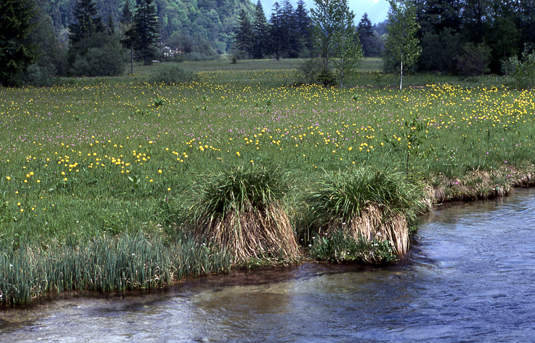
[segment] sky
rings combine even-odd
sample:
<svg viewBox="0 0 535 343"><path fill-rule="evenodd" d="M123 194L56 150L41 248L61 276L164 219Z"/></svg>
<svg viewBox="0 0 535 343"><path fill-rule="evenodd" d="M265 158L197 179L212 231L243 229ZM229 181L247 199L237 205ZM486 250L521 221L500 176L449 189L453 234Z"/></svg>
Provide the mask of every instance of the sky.
<svg viewBox="0 0 535 343"><path fill-rule="evenodd" d="M357 25L364 14L366 12L373 25L386 20L389 7L387 0L348 0L350 8L355 13L355 21ZM270 16L273 5L276 2L282 3L282 0L261 0L264 11L268 20ZM314 0L304 0L307 9L309 10L314 7ZM291 2L295 7L297 0L291 0ZM256 4L258 0L250 0L255 4Z"/></svg>

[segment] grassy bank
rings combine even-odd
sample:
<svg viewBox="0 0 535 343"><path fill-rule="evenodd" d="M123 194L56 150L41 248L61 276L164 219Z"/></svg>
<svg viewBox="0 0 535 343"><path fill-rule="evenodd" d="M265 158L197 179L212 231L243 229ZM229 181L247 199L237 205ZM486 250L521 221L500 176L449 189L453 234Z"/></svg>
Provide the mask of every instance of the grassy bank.
<svg viewBox="0 0 535 343"><path fill-rule="evenodd" d="M153 66L133 77L66 80L65 85L49 88L0 89L0 244L3 261L2 299L6 303L18 303L47 292L71 288L109 290L111 286L96 286L103 277L83 277L86 282L52 283L46 271L28 274L30 269L43 270L42 261L66 260L62 254L72 255L73 265L93 265L91 254L76 256L81 251L98 250L95 242L102 240L111 246L131 241L154 247L152 251L162 251L166 262L144 262L139 265L165 265L168 280L178 280L187 266L181 256L188 250L206 249L199 236L187 250L179 242L194 234L193 229L182 230L187 218L184 205L191 204L205 184L216 176L237 168L275 166L284 174L288 184L275 203L286 215L297 241L306 248L317 230L330 232L329 240L346 244L345 251L379 247L387 260L392 250L381 248L382 240L359 241L359 237L340 230L319 230L325 226L312 220L310 196L327 173L346 173L351 176L359 170L385 170L417 183L429 202L481 198L504 195L514 186L532 184L534 177L533 139L535 106L533 92L519 91L501 86L508 80L490 77L475 81L428 75L413 76L413 86L400 91L387 87L396 76L378 75L369 70L351 82L359 86L340 89L314 86L288 87L296 70L264 66L282 61L239 61L236 68L226 61L199 64L189 62L182 65L199 71L202 83L168 86L145 83L146 76L161 66ZM117 277L116 288L165 286L168 282L153 282L159 274L148 274L144 282ZM314 248L317 258L342 261L331 243L326 241ZM225 270L238 260L233 255L215 267L200 268L194 275ZM17 262L21 271L16 278L30 282L28 286L18 286L11 271ZM378 207L364 209L365 213L384 211L389 204L373 200ZM222 246L211 246L207 256L221 256ZM131 260L126 259L113 266L119 274ZM253 258L277 258L277 252L271 251L266 255ZM71 275L89 275L90 271L75 272ZM349 254L365 262L368 257ZM292 249L287 260L296 260ZM161 261L148 256L145 261Z"/></svg>

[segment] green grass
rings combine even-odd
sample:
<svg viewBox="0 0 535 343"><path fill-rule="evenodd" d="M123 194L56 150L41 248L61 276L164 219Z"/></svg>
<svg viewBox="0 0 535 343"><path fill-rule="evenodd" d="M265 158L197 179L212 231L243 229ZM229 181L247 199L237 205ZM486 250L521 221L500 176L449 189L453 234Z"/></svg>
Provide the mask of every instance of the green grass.
<svg viewBox="0 0 535 343"><path fill-rule="evenodd" d="M534 93L501 87L508 79L491 76L471 81L448 76L415 75L405 78L407 86L402 92L396 89L397 76L363 72L344 89L313 86L290 87L299 61L239 61L236 67L225 61L181 63L181 67L199 71L200 83L177 85L150 84L145 81L165 65L137 66L134 77L65 79L63 85L49 88L0 89L0 246L3 251L26 249L68 249L72 246L85 246L99 237L145 237L149 240L174 240L181 225L178 216L189 192L208 175L216 175L229 166L276 166L290 179L290 188L281 201L296 233L306 226L304 194L326 172L347 172L356 166L378 170L389 168L435 188L435 200L474 198L505 194L513 184L529 184L528 175L534 172L533 141L535 105ZM425 124L418 147L410 146L413 120ZM367 60L362 69L371 71L380 64L378 60Z"/></svg>

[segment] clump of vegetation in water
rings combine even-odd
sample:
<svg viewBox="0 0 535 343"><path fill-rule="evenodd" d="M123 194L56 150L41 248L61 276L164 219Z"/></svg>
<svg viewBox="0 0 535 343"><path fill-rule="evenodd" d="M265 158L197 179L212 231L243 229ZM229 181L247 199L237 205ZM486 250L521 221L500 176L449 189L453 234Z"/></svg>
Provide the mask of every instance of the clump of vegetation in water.
<svg viewBox="0 0 535 343"><path fill-rule="evenodd" d="M355 168L346 172L326 172L309 190L305 199L308 209L309 233L318 238L311 242L311 253L315 258L342 261L360 260L374 263L391 261L393 255L404 254L409 248L409 227L414 223L415 217L424 207L424 195L422 186L411 180L401 173L393 170L376 170L369 168ZM372 257L374 251L379 254Z"/></svg>
<svg viewBox="0 0 535 343"><path fill-rule="evenodd" d="M289 187L286 181L286 175L278 168L252 165L248 166L229 167L224 170L210 175L195 185L190 204L184 212L185 227L201 240L206 240L224 248L233 256L237 262L244 262L251 258L268 257L281 258L285 260L294 260L298 255L298 247L290 221L281 201Z"/></svg>

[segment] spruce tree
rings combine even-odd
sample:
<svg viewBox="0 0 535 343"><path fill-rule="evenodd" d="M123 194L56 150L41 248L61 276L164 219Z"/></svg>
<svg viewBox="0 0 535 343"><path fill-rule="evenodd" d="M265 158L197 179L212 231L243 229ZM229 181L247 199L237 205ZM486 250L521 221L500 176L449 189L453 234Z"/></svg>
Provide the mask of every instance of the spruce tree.
<svg viewBox="0 0 535 343"><path fill-rule="evenodd" d="M282 56L288 44L287 41L288 40L287 27L284 21L283 9L276 1L273 6L272 14L270 18L270 24L271 50L275 55L276 59L279 60Z"/></svg>
<svg viewBox="0 0 535 343"><path fill-rule="evenodd" d="M269 45L269 27L260 0L257 3L255 10L253 22L253 45L252 52L253 58L257 59L261 59L268 53Z"/></svg>
<svg viewBox="0 0 535 343"><path fill-rule="evenodd" d="M74 7L73 14L76 21L69 25L69 41L71 47L83 40L91 38L94 34L99 33L104 31L104 26L102 22L102 17L98 16L98 11L95 3L91 0L79 0Z"/></svg>
<svg viewBox="0 0 535 343"><path fill-rule="evenodd" d="M138 0L133 20L134 24L133 25L135 33L135 49L140 52L143 57L144 64L150 64L150 57L154 50L155 45L159 40L159 25L157 16L156 5L153 0Z"/></svg>
<svg viewBox="0 0 535 343"><path fill-rule="evenodd" d="M12 86L20 84L20 79L22 74L35 59L35 46L27 41L26 39L31 32L33 27L31 21L34 14L34 2L31 0L0 0L0 81L3 86Z"/></svg>
<svg viewBox="0 0 535 343"><path fill-rule="evenodd" d="M242 9L239 14L237 18L238 25L235 36L235 46L239 53L245 54L248 58L252 58L253 52L254 38L253 27L246 11Z"/></svg>
<svg viewBox="0 0 535 343"><path fill-rule="evenodd" d="M312 34L311 33L312 30L311 25L311 20L308 14L304 0L298 0L294 18L296 23L296 28L299 36L304 46L302 47L307 49L309 53L313 50Z"/></svg>

